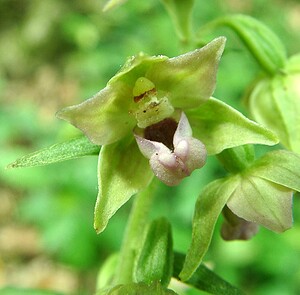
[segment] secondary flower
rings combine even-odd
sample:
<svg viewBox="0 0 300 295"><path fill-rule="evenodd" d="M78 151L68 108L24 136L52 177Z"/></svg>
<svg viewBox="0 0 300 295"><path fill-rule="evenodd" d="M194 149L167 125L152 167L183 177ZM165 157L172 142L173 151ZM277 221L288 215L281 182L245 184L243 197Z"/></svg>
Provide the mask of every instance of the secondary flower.
<svg viewBox="0 0 300 295"><path fill-rule="evenodd" d="M292 207L293 193L300 190L300 184L299 180L300 174L300 155L286 150L276 150L266 154L235 173L231 173L228 177L216 180L208 184L203 190L196 203L193 224L192 242L187 254L183 269L180 275L182 280L187 280L198 267L207 251L210 243L217 220L222 211L225 216L225 224L222 229L222 236L226 239L247 239L256 234L259 224L278 233L283 232L292 226ZM238 162L242 155L235 153L235 158Z"/></svg>

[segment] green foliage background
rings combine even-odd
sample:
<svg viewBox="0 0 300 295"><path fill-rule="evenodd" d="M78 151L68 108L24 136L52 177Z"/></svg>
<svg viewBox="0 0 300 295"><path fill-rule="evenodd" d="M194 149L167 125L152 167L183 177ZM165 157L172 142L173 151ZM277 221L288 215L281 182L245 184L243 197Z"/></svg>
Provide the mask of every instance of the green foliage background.
<svg viewBox="0 0 300 295"><path fill-rule="evenodd" d="M141 51L154 55L161 54L175 56L182 51L171 22L160 1L129 0L126 5L107 13L102 12L103 1L97 0L75 1L59 0L0 0L0 205L0 287L8 286L50 289L67 294L90 294L94 293L98 268L109 255L119 249L131 203L124 206L111 221L105 232L97 236L93 229L93 210L97 192L97 157L84 158L50 166L20 170L5 170L5 166L16 158L45 146L71 138L79 134L77 130L63 122L59 122L53 114L62 107L80 102L100 90L122 65L127 57ZM220 219L209 251L205 260L220 276L245 290L248 294L279 295L300 294L300 205L299 198L294 199L294 227L281 235L263 229L249 242L224 242L219 235ZM286 44L289 55L300 51L300 3L296 0L226 0L196 1L193 21L197 28L216 17L231 13L245 13L265 22ZM157 195L153 216L165 216L172 221L176 250L185 252L189 244L191 231L191 222L195 201L202 187L213 179L223 176L224 172L214 158L209 158L207 165L174 189L161 185ZM259 74L259 68L234 35L226 30L203 36L205 42L221 34L228 37L227 49L221 62L215 96L232 105L246 114L242 99L245 89ZM191 290L184 290L181 294L202 294Z"/></svg>

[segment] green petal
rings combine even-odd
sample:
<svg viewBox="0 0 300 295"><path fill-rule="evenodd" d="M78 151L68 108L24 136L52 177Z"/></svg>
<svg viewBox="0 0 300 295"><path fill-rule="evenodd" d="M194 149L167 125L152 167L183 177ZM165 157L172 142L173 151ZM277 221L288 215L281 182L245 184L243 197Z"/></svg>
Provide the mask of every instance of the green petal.
<svg viewBox="0 0 300 295"><path fill-rule="evenodd" d="M252 176L248 176L243 178L236 190L229 200L227 205L234 214L248 221L260 224L267 228L276 232L283 232L292 226L292 193L291 189L281 186L259 177Z"/></svg>
<svg viewBox="0 0 300 295"><path fill-rule="evenodd" d="M188 280L193 274L196 271L208 249L212 236L217 219L226 203L234 192L240 181L238 176L225 179L221 179L214 181L207 186L199 197L196 204L193 220L192 237L192 241L186 257L184 265L179 277L184 281Z"/></svg>
<svg viewBox="0 0 300 295"><path fill-rule="evenodd" d="M220 59L224 49L226 39L224 37L220 37L215 39L204 47L188 53L172 58L160 63L154 64L147 73L146 77L152 81L156 86L157 89L162 90L166 92L170 101L175 108L193 108L208 100L215 90L216 82L216 75Z"/></svg>
<svg viewBox="0 0 300 295"><path fill-rule="evenodd" d="M130 92L125 85L115 83L114 88L108 86L99 92L93 97L85 101L78 105L68 107L58 112L56 117L65 120L82 130L82 131L94 144L103 145L109 144L114 142L125 136L129 132L133 129L135 122L134 118L129 115L128 110L130 107L131 99Z"/></svg>
<svg viewBox="0 0 300 295"><path fill-rule="evenodd" d="M99 185L99 191L96 204L94 226L97 232L98 233L102 232L105 228L109 220L121 206L129 200L131 196L145 188L150 182L153 176L147 159L141 154L132 135L118 142L102 147L99 157L98 177Z"/></svg>
<svg viewBox="0 0 300 295"><path fill-rule="evenodd" d="M256 176L270 181L286 187L296 191L300 191L300 155L295 153L284 150L276 150L266 154L255 162L247 171L247 175Z"/></svg>
<svg viewBox="0 0 300 295"><path fill-rule="evenodd" d="M92 155L99 155L100 147L91 143L85 136L67 141L61 143L55 144L51 146L37 151L24 156L18 159L14 163L9 164L7 168L20 168L46 165L64 161L81 157Z"/></svg>
<svg viewBox="0 0 300 295"><path fill-rule="evenodd" d="M250 120L233 108L221 101L213 98L212 98L197 109L185 111L193 130L193 135L204 143L210 155L219 153L225 149L247 144L258 144L273 145L279 142L274 133L260 125Z"/></svg>

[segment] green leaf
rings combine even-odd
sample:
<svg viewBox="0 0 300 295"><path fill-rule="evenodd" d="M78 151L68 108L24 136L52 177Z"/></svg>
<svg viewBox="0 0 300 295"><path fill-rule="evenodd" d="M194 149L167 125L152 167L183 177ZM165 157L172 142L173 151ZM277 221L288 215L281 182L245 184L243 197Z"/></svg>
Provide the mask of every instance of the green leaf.
<svg viewBox="0 0 300 295"><path fill-rule="evenodd" d="M193 218L192 233L192 240L184 264L183 268L179 276L184 282L191 278L191 277L198 267L207 251L211 240L216 222L223 208L228 200L234 192L240 181L240 176L233 176L227 179L222 179L216 180L206 186L197 201Z"/></svg>
<svg viewBox="0 0 300 295"><path fill-rule="evenodd" d="M292 226L292 190L262 178L254 176L249 176L246 174L242 179L227 203L228 208L236 215L248 221L257 223L275 232L283 232Z"/></svg>
<svg viewBox="0 0 300 295"><path fill-rule="evenodd" d="M186 1L178 0L161 0L173 21L176 31L180 39L184 41L188 40L190 36L191 30L191 21L192 11L194 4L194 0L184 0Z"/></svg>
<svg viewBox="0 0 300 295"><path fill-rule="evenodd" d="M244 43L248 49L263 69L268 73L273 74L278 70L283 68L286 61L286 51L284 45L274 32L261 22L249 16L243 15L231 15L229 16L223 17L214 21L214 26L226 26L233 30L239 37Z"/></svg>
<svg viewBox="0 0 300 295"><path fill-rule="evenodd" d="M265 155L256 161L247 171L247 175L251 175L259 177L273 182L296 191L300 191L300 155L289 151L283 150L277 150L265 154Z"/></svg>
<svg viewBox="0 0 300 295"><path fill-rule="evenodd" d="M230 284L226 281L221 278L216 274L212 271L208 269L205 265L201 264L190 279L188 279L185 283L192 286L197 289L205 291L212 294L233 295L241 295L244 293L238 289ZM181 253L175 252L174 255L174 269L173 276L179 280L179 273L184 263L185 256Z"/></svg>
<svg viewBox="0 0 300 295"><path fill-rule="evenodd" d="M149 228L139 256L135 272L136 280L139 282L143 282L149 284L154 281L159 281L166 288L169 284L172 276L173 266L173 257L172 240L171 227L168 221L164 218L160 218L155 220L151 223Z"/></svg>
<svg viewBox="0 0 300 295"><path fill-rule="evenodd" d="M46 165L55 163L86 156L93 155L98 155L100 150L100 146L92 144L86 137L81 137L79 138L70 140L65 142L59 143L35 152L24 156L18 159L14 163L9 164L7 168L20 168L38 166Z"/></svg>
<svg viewBox="0 0 300 295"><path fill-rule="evenodd" d="M133 137L134 136L128 136L122 140L112 144L108 145L102 147L99 157L98 172L99 191L96 204L95 211L94 227L98 233L102 232L105 228L109 220L121 206L129 200L131 196L137 193L148 186L153 176L148 160L141 154Z"/></svg>
<svg viewBox="0 0 300 295"><path fill-rule="evenodd" d="M201 140L205 145L209 155L217 154L226 149L247 144L258 144L273 145L279 142L274 133L253 121L250 120L242 114L222 101L212 98L210 98L207 102L196 109L188 110L185 112L193 129L193 136Z"/></svg>

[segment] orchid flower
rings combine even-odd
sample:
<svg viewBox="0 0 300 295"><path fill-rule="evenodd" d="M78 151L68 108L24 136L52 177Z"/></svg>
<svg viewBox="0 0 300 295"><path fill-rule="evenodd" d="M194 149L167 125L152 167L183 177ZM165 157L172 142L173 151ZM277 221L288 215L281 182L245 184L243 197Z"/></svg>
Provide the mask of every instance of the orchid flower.
<svg viewBox="0 0 300 295"><path fill-rule="evenodd" d="M99 191L95 212L95 227L98 232L103 231L109 219L129 198L149 185L154 175L167 185L178 185L180 181L205 164L206 154L218 154L224 149L250 143L257 143L273 145L277 140L273 133L245 117L240 113L226 104L211 97L216 87L216 74L226 40L223 36L215 39L202 48L171 58L164 56L151 56L141 53L128 59L119 72L108 82L106 87L91 98L77 105L64 108L56 116L69 122L81 130L93 144L102 146L99 157L98 177L99 181Z"/></svg>

